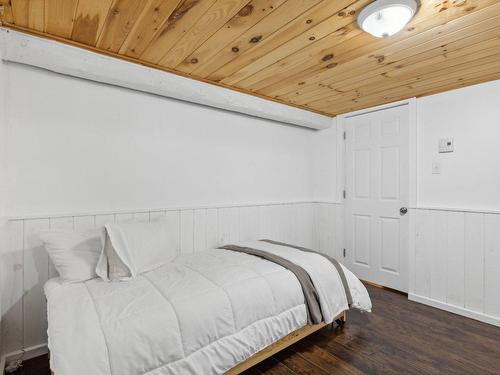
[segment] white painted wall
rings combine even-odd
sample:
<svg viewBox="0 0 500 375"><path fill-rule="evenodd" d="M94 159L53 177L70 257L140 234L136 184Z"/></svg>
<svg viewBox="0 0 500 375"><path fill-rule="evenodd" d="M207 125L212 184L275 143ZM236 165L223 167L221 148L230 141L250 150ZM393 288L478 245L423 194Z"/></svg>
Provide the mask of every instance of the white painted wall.
<svg viewBox="0 0 500 375"><path fill-rule="evenodd" d="M197 242L197 231L216 233L215 243L234 241L252 231L253 236L279 238L337 253L336 205L316 205L313 201L312 145L315 140L314 131L261 119L173 100L158 96L56 74L44 70L11 63L0 63L0 86L5 94L0 100L0 169L0 215L12 217L41 216L35 219L17 220L0 226L0 266L2 322L3 354L45 343L46 337L45 301L42 290L43 284L55 272L37 238L39 228L91 226L99 220L113 220L132 215L118 212L178 207L192 207L197 209L175 212L180 228L179 251L197 251L209 242L208 237ZM116 212L111 215L74 216L82 212ZM286 205L270 206L268 202L286 202ZM69 213L69 217L58 217L57 213ZM241 208L226 208L241 203ZM215 207L207 211L203 206ZM307 202L297 206L295 202Z"/></svg>
<svg viewBox="0 0 500 375"><path fill-rule="evenodd" d="M495 324L500 326L500 294L498 288L500 280L500 149L497 144L500 139L500 80L417 99L418 161L418 197L417 210L413 211L415 218L415 254L410 264L414 278L410 289L410 299ZM438 154L438 139L454 137L455 149L454 153ZM441 164L441 174L432 174L432 164L435 160Z"/></svg>
<svg viewBox="0 0 500 375"><path fill-rule="evenodd" d="M500 80L422 98L417 100L417 113L419 145L419 174L418 191L419 205L430 206L500 210ZM455 142L455 152L446 154L438 154L438 138L453 137ZM441 174L432 174L432 161L441 163Z"/></svg>
<svg viewBox="0 0 500 375"><path fill-rule="evenodd" d="M5 215L7 203L7 191L8 187L6 175L7 175L7 128L6 123L8 114L7 113L8 108L6 107L7 75L5 64L1 63L2 53L0 49L0 218Z"/></svg>
<svg viewBox="0 0 500 375"><path fill-rule="evenodd" d="M498 144L500 137L500 80L424 97L418 98L416 102L418 141L418 180L417 184L418 206L465 208L500 211L500 148ZM334 191L341 191L343 183L342 170L342 160L339 150L342 146L341 132L335 119L331 128L313 133L313 162L314 180L313 193L316 200L339 200ZM455 142L455 152L446 154L438 154L438 139L445 137L453 137ZM441 175L432 174L432 161L438 161L441 166Z"/></svg>
<svg viewBox="0 0 500 375"><path fill-rule="evenodd" d="M342 170L341 166L342 158L338 151L342 151L342 141L341 136L342 132L338 128L337 118L333 118L331 127L327 129L317 131L312 134L312 149L313 197L315 201L340 201L338 194L339 189L343 184L342 178L338 172Z"/></svg>
<svg viewBox="0 0 500 375"><path fill-rule="evenodd" d="M500 138L500 81L487 83L417 99L415 103L416 130L416 160L417 178L413 184L417 194L417 200L410 213L414 228L410 253L410 299L500 326L500 294L497 289L500 284L500 151L498 145ZM333 173L328 174L328 170L336 170L330 148L335 142L335 133L331 129L315 133L313 159L316 164L314 194L324 198L333 188L322 191L321 185L334 187L340 192L343 184L341 152L337 156L337 182ZM454 153L438 154L438 139L454 137L455 149ZM435 160L441 164L441 174L432 174L432 164ZM318 163L319 155L330 155ZM337 136L337 150L342 146Z"/></svg>
<svg viewBox="0 0 500 375"><path fill-rule="evenodd" d="M6 93L8 118L2 129L8 131L8 137L2 137L0 144L8 149L9 169L7 174L8 203L6 209L7 215L24 215L36 213L81 212L138 208L213 205L241 203L311 200L312 195L311 154L310 141L313 131L152 95L68 77L16 64L6 64Z"/></svg>

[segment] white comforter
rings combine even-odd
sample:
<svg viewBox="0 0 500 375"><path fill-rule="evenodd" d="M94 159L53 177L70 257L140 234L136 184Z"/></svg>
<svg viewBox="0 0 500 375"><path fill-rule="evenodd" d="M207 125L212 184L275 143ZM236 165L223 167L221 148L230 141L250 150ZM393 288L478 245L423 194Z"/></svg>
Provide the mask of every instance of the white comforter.
<svg viewBox="0 0 500 375"><path fill-rule="evenodd" d="M300 284L291 272L275 264L250 255L224 250L209 250L191 255L180 256L173 263L142 275L132 281L107 283L98 279L76 284L62 284L56 279L50 280L45 287L48 303L49 329L49 348L51 352L51 367L56 375L199 374L221 374L252 355L307 323L306 309ZM337 314L348 308L345 293L335 267L320 255L255 241L239 244L272 252L290 260L303 267L309 274L319 293L322 312L328 314L327 324ZM345 270L353 300L353 306L368 311L372 308L366 289L352 273Z"/></svg>

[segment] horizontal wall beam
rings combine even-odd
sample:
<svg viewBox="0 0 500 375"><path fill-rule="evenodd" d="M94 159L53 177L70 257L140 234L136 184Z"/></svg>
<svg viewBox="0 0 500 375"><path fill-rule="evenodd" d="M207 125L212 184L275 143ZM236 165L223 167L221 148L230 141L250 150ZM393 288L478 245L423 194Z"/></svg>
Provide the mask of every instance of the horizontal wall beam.
<svg viewBox="0 0 500 375"><path fill-rule="evenodd" d="M149 93L226 110L294 125L315 129L322 129L330 127L332 122L331 117L290 106L233 90L170 73L96 53L83 49L46 39L4 28L0 28L0 41L2 60L29 65L67 75L118 86Z"/></svg>

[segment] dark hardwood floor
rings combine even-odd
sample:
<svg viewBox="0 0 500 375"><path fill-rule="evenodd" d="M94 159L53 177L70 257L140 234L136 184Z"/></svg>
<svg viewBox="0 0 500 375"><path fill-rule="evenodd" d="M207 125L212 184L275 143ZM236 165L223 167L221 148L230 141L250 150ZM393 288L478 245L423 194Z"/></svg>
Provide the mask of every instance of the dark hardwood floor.
<svg viewBox="0 0 500 375"><path fill-rule="evenodd" d="M348 313L348 321L344 328L332 331L328 328L323 329L247 371L245 375L263 374L276 375L379 374L471 374L475 375L490 374L500 375L500 328L485 324L413 302L407 300L406 296L386 290L368 286L374 307L372 314L364 314L354 311ZM49 373L47 357L41 357L26 362L17 375L45 375Z"/></svg>
<svg viewBox="0 0 500 375"><path fill-rule="evenodd" d="M8 374L9 375L13 374L16 375L45 375L50 374L49 362L47 356L40 356L42 357L37 357L23 362L23 365L16 371L12 373Z"/></svg>

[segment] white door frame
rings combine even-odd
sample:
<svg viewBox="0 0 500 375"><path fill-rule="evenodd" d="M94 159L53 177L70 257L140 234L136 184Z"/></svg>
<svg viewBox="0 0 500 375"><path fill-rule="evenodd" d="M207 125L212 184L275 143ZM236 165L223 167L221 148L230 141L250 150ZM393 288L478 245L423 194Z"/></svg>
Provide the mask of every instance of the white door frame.
<svg viewBox="0 0 500 375"><path fill-rule="evenodd" d="M342 181L337 186L337 200L344 204L343 192L346 186L346 175L345 171L346 153L346 143L344 140L345 120L354 116L407 105L409 114L409 166L408 170L409 176L409 231L408 270L408 294L413 293L415 286L415 281L414 268L411 264L415 262L415 237L416 233L415 222L415 209L417 205L418 197L418 173L419 169L417 156L418 148L417 113L416 108L417 102L415 97L399 101L370 108L339 115L336 117L337 121L337 181ZM345 233L342 233L343 243L343 247L345 247Z"/></svg>

